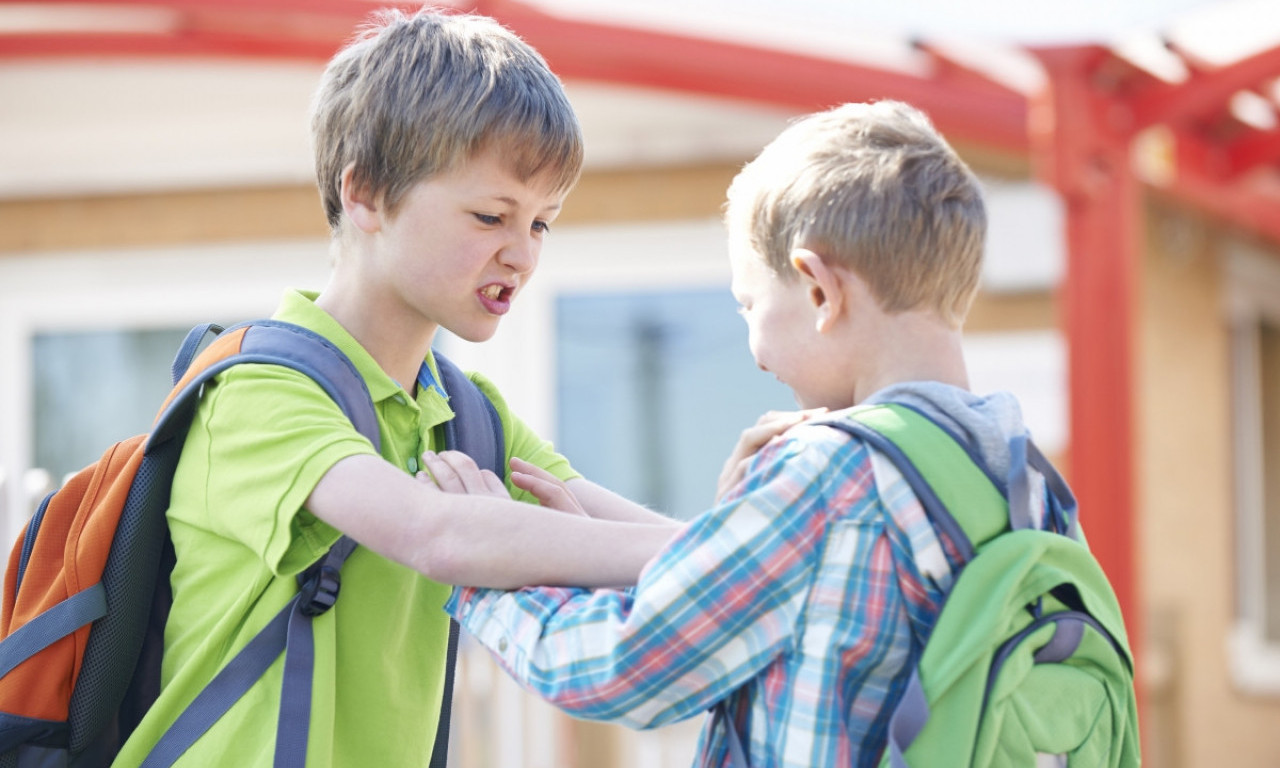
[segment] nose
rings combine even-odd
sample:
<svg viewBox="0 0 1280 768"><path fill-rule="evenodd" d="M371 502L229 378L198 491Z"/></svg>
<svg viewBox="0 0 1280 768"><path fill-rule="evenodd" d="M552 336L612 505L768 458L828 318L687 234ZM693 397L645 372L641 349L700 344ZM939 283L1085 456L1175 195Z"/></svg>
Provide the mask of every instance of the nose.
<svg viewBox="0 0 1280 768"><path fill-rule="evenodd" d="M498 257L499 263L519 274L526 274L532 272L538 264L541 245L540 241L532 237L515 237L501 250Z"/></svg>

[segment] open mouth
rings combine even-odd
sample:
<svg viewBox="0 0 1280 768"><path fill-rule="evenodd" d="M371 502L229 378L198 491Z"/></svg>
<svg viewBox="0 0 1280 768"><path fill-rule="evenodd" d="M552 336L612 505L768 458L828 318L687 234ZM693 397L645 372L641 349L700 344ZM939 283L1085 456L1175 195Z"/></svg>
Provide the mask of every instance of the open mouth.
<svg viewBox="0 0 1280 768"><path fill-rule="evenodd" d="M479 297L489 311L498 314L503 314L509 309L515 288L496 283L492 283L485 286L478 291Z"/></svg>
<svg viewBox="0 0 1280 768"><path fill-rule="evenodd" d="M498 284L490 284L481 289L480 294L491 301L508 301L514 289Z"/></svg>

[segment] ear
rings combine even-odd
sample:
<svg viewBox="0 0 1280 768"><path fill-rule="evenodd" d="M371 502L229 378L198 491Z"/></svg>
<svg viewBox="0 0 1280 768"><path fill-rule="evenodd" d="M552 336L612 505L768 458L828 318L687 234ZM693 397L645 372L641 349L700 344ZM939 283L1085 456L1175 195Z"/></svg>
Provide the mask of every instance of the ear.
<svg viewBox="0 0 1280 768"><path fill-rule="evenodd" d="M345 216L358 229L367 233L373 233L380 229L381 222L379 202L369 192L368 187L357 180L354 162L344 168L340 177L340 198Z"/></svg>
<svg viewBox="0 0 1280 768"><path fill-rule="evenodd" d="M798 247L791 252L791 264L798 273L806 289L809 300L816 312L816 328L820 333L830 330L845 310L844 275L841 271L830 267L817 252Z"/></svg>

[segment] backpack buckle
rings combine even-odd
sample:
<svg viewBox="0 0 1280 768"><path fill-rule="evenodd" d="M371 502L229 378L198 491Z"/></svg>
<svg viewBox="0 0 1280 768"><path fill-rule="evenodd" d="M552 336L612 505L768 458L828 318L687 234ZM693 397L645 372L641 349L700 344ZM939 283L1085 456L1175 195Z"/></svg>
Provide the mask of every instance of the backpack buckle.
<svg viewBox="0 0 1280 768"><path fill-rule="evenodd" d="M304 615L313 617L325 613L335 604L340 590L340 572L338 568L330 565L321 565L309 569L299 576L299 607Z"/></svg>

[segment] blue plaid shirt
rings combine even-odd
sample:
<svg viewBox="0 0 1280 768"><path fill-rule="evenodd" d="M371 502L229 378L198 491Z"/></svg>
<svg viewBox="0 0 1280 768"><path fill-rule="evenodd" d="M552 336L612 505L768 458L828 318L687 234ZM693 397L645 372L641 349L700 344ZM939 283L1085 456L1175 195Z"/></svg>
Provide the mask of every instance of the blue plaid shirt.
<svg viewBox="0 0 1280 768"><path fill-rule="evenodd" d="M633 591L536 588L512 592L457 588L445 607L528 689L575 716L646 729L695 716L724 701L702 729L696 766L725 766L729 754L724 715L734 718L756 768L875 765L885 744L887 722L939 610L943 591L950 585L955 552L945 551L908 483L884 456L829 426L800 425L770 443L754 458L745 480L716 507L692 520L646 568Z"/></svg>

